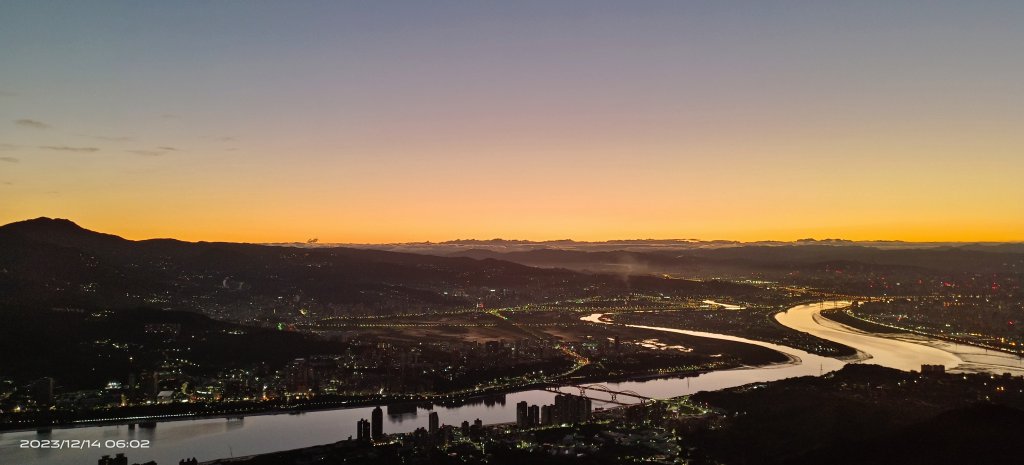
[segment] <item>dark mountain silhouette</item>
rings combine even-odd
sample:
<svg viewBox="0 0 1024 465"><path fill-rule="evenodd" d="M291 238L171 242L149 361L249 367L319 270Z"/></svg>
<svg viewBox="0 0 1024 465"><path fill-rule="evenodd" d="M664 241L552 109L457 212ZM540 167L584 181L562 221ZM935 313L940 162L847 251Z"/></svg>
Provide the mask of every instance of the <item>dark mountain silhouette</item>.
<svg viewBox="0 0 1024 465"><path fill-rule="evenodd" d="M914 269L935 274L955 272L1006 272L1024 268L1024 254L1011 245L944 247L913 249L885 249L854 245L835 245L801 244L802 245L750 246L658 251L592 251L551 248L506 252L477 248L448 252L449 256L500 259L537 267L553 267L604 272L665 273L676 272L711 275L722 274L729 275L753 273L786 273L794 271L810 272L833 268L837 265L850 266L866 271L880 271L903 268Z"/></svg>
<svg viewBox="0 0 1024 465"><path fill-rule="evenodd" d="M562 269L542 269L491 258L448 257L341 247L305 248L235 243L186 242L168 239L134 241L85 229L68 220L41 218L0 226L0 304L100 307L148 306L238 316L277 307L303 305L327 311L357 307L365 311L394 312L462 307L486 298L496 305L577 296L585 292L624 292L632 290L663 292L711 293L717 291L752 292L756 289L730 283L702 282L643 277L624 280L621 276L583 274Z"/></svg>
<svg viewBox="0 0 1024 465"><path fill-rule="evenodd" d="M0 226L0 314L5 325L0 326L0 351L13 361L3 365L0 375L26 380L60 371L63 386L87 387L125 372L126 354L94 342L108 340L152 346L162 337L147 333L145 325L169 323L180 325L179 339L188 339L192 359L204 367L242 366L260 361L277 364L310 354L337 352L339 343L300 332L278 331L326 315L381 315L474 307L480 302L492 307L607 293L617 295L632 291L688 294L761 293L758 288L725 282L702 282L644 276L626 279L616 275L594 275L559 269L542 269L490 258L446 257L340 247L311 248L234 243L188 242L168 239L134 241L85 229L68 220L41 218ZM160 353L143 350L134 364L154 364Z"/></svg>
<svg viewBox="0 0 1024 465"><path fill-rule="evenodd" d="M982 403L945 412L936 417L879 437L863 440L853 438L819 450L797 460L786 462L792 465L806 465L828 463L836 465L871 464L913 464L942 465L1019 463L1020 451L1016 441L1024 434L1024 411L1005 406Z"/></svg>

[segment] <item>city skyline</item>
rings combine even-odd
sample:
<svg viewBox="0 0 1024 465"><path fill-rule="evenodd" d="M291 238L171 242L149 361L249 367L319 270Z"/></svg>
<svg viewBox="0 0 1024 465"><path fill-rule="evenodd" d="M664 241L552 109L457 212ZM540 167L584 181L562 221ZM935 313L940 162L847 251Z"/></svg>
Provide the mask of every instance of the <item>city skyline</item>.
<svg viewBox="0 0 1024 465"><path fill-rule="evenodd" d="M270 3L169 4L24 2L0 6L0 60L0 224L43 216L68 218L86 227L136 239L160 237L207 241L381 243L493 238L594 241L633 238L690 238L750 241L814 238L925 241L1024 241L1024 196L1021 124L1024 120L1024 65L1013 57L1024 36L1018 25L1024 6L1004 1L974 6L942 1L858 5L754 2L659 4L517 2L513 5Z"/></svg>

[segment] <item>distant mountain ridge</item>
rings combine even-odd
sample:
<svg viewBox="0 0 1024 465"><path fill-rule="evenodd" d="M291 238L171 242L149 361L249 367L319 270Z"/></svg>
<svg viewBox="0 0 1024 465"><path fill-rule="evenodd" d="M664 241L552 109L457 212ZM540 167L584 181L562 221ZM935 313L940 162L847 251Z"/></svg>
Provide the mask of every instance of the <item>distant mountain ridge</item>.
<svg viewBox="0 0 1024 465"><path fill-rule="evenodd" d="M708 292L719 287L743 291L744 286L728 283L706 283L638 276L625 281L618 275L588 275L562 269L537 268L493 258L451 257L345 247L301 248L239 243L189 242L166 239L134 241L82 228L69 220L40 218L0 226L0 304L105 307L153 306L159 308L197 311L240 318L274 311L293 312L299 308L328 314L342 312L386 313L464 307L478 304L503 305L542 299L557 299L582 295L585 289L620 292L638 289L656 292Z"/></svg>
<svg viewBox="0 0 1024 465"><path fill-rule="evenodd" d="M1010 272L1024 270L1024 251L1013 247L978 248L966 246L917 249L884 249L854 245L841 245L804 244L800 245L760 245L702 249L633 251L629 250L595 251L550 248L504 252L478 248L449 251L450 256L500 259L537 267L559 267L568 269L611 272L616 269L631 270L636 273L695 273L736 275L752 271L775 272L808 271L836 265L854 265L864 268L915 268L937 272Z"/></svg>
<svg viewBox="0 0 1024 465"><path fill-rule="evenodd" d="M696 277L733 277L755 275L773 275L851 267L864 271L894 268L913 268L936 273L965 272L1019 272L1024 270L1024 243L952 243L858 242L839 239L814 240L804 239L793 242L760 242L756 243L647 240L591 243L577 242L542 243L486 241L430 244L368 245L359 247L434 255L499 259L536 267L565 268L579 271L639 274L677 274Z"/></svg>
<svg viewBox="0 0 1024 465"><path fill-rule="evenodd" d="M230 319L265 319L279 311L289 314L301 310L325 314L382 314L466 307L478 305L495 306L637 291L700 294L763 292L756 288L713 279L749 279L790 282L819 287L842 287L855 292L883 293L902 282L901 292L932 292L943 282L955 279L981 287L988 280L971 281L971 276L998 275L1003 287L1020 288L1024 273L1024 246L1019 244L938 246L923 248L879 248L856 243L825 243L807 240L796 243L677 248L655 240L656 246L633 247L621 244L565 242L544 245L489 241L368 247L303 247L236 243L186 242L170 239L131 240L85 229L66 219L39 218L0 226L0 305L26 305L110 307L148 306L166 309L198 311ZM703 280L664 279L663 275Z"/></svg>
<svg viewBox="0 0 1024 465"><path fill-rule="evenodd" d="M385 250L406 250L410 251L448 248L452 250L471 248L476 248L499 251L519 251L551 248L571 250L602 251L613 250L644 251L649 250L682 250L766 246L794 246L817 245L868 247L882 249L926 249L947 247L986 250L994 249L1024 253L1024 241L1010 242L916 242L897 240L880 240L858 241L836 238L818 239L806 238L793 241L782 241L770 240L746 242L730 240L670 239L637 239L594 241L578 241L570 239L539 241L508 239L491 239L487 240L461 239L438 242L370 243L292 242L267 244L301 247L333 247L340 246L360 248L373 248Z"/></svg>

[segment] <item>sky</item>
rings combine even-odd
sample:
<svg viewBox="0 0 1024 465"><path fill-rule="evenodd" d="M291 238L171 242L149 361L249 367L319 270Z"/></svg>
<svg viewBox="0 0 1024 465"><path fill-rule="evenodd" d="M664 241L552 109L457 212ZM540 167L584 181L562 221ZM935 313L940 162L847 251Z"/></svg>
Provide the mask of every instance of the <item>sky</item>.
<svg viewBox="0 0 1024 465"><path fill-rule="evenodd" d="M0 1L0 224L42 216L68 218L88 228L136 239L159 237L248 242L320 241L369 243L488 238L601 240L635 238L790 240L806 237L924 241L1024 241L1024 2L1014 1L746 1L429 1L295 1L67 2Z"/></svg>

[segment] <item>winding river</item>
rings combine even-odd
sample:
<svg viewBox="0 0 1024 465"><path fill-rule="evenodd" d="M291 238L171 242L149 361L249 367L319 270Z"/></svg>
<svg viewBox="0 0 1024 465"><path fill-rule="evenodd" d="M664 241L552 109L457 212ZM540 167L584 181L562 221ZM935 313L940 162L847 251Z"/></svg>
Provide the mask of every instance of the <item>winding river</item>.
<svg viewBox="0 0 1024 465"><path fill-rule="evenodd" d="M874 364L907 371L920 370L922 364L943 365L951 372L975 372L997 374L1010 373L1016 376L1024 375L1024 366L1021 359L1015 355L908 333L870 333L827 319L821 315L821 310L847 307L851 303L843 301L835 301L796 306L776 315L776 320L784 326L851 347L859 351L859 362Z"/></svg>
<svg viewBox="0 0 1024 465"><path fill-rule="evenodd" d="M18 465L38 464L57 465L77 465L95 462L101 455L125 452L130 463L154 460L160 465L175 465L181 458L194 457L202 461L225 457L250 455L336 442L355 435L355 423L362 418L370 418L370 407L296 413L247 416L243 419L203 419L159 422L155 428L132 428L122 425L54 429L51 433L21 432L0 433L0 463ZM861 332L820 317L821 309L845 306L847 301L796 306L777 316L778 321L787 326L848 345L861 351L860 360L903 369L919 369L921 363L940 364L969 371L1003 372L998 368L1020 367L1016 357L991 354L986 351L922 338L884 336ZM846 362L784 346L727 335L661 327L627 325L632 327L747 343L775 350L789 356L790 363L715 371L691 377L603 383L614 390L630 390L649 397L664 398L800 376L815 376L841 368ZM486 425L515 421L515 403L524 400L531 404L550 404L555 394L542 389L508 393L500 402L481 402L454 407L434 406L442 423L455 425L480 418ZM28 449L19 447L22 440L149 440L152 447L145 449ZM408 432L427 425L427 410L420 408L413 412L385 416L385 433ZM592 314L582 319L593 323L616 324L603 314Z"/></svg>

